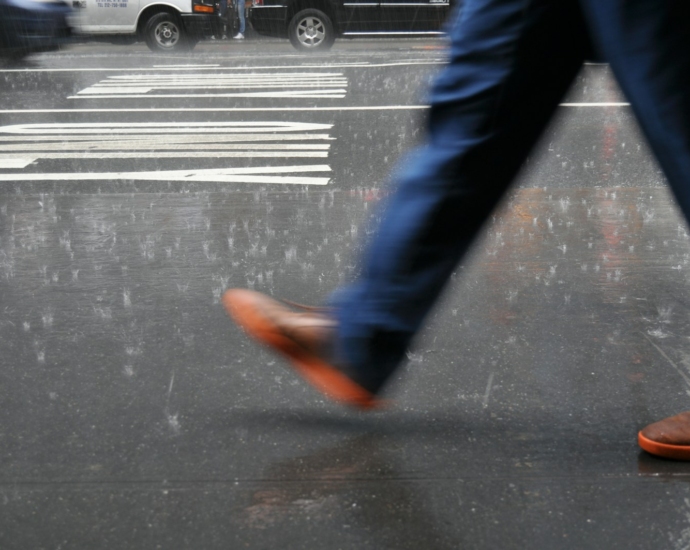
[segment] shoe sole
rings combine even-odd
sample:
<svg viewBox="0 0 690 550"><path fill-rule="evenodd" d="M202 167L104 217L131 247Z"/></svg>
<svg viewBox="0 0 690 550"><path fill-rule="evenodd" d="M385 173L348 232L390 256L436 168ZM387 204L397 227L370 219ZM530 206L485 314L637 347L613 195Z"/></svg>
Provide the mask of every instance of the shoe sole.
<svg viewBox="0 0 690 550"><path fill-rule="evenodd" d="M305 350L281 332L277 326L255 306L255 293L247 290L228 290L223 294L222 302L228 313L246 333L258 341L279 352L288 359L297 373L318 390L330 398L341 403L361 409L368 410L382 407L385 403L367 390L350 379L337 369Z"/></svg>
<svg viewBox="0 0 690 550"><path fill-rule="evenodd" d="M690 446L674 445L656 442L646 437L640 431L638 434L638 443L641 448L651 454L662 457L678 460L690 461Z"/></svg>

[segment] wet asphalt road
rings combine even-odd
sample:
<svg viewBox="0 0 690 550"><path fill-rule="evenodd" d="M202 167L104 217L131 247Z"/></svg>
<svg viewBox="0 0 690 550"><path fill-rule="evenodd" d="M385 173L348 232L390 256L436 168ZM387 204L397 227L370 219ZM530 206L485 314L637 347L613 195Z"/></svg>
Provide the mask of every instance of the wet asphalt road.
<svg viewBox="0 0 690 550"><path fill-rule="evenodd" d="M36 57L27 66L0 67L0 342L0 548L338 548L342 549L573 548L686 548L690 543L690 466L644 455L636 446L636 431L648 422L690 408L690 237L606 65L587 65L517 185L465 262L387 395L397 403L389 411L368 415L343 410L305 387L276 358L248 341L229 322L218 301L225 287L249 287L300 302L317 303L357 272L356 259L388 191L388 171L422 135L425 87L444 54L441 41L339 42L329 55L303 58L281 41L202 44L190 56L154 57L142 46L91 45Z"/></svg>

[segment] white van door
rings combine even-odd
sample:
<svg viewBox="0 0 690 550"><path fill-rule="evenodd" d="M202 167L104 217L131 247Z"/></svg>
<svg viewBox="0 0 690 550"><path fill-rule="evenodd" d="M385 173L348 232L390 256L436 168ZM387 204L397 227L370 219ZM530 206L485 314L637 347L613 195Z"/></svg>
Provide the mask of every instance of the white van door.
<svg viewBox="0 0 690 550"><path fill-rule="evenodd" d="M78 0L81 9L79 11L81 32L97 34L109 34L132 33L136 31L136 22L139 12L140 0Z"/></svg>

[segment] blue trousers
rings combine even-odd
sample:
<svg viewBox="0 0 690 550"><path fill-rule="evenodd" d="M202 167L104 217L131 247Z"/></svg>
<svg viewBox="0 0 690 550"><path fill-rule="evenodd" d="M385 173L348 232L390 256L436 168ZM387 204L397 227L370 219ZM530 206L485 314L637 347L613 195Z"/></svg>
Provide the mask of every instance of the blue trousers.
<svg viewBox="0 0 690 550"><path fill-rule="evenodd" d="M339 325L336 350L342 360L368 380L369 386L378 387L394 371L454 269L517 174L591 50L592 42L608 61L660 163L686 216L690 213L690 11L687 0L466 0L451 28L450 59L431 88L427 140L396 172L395 189L384 211L382 222L364 257L361 276L352 285L335 293L331 300Z"/></svg>
<svg viewBox="0 0 690 550"><path fill-rule="evenodd" d="M245 20L245 0L236 0L235 8L237 12L239 23L238 33L244 34L246 25Z"/></svg>

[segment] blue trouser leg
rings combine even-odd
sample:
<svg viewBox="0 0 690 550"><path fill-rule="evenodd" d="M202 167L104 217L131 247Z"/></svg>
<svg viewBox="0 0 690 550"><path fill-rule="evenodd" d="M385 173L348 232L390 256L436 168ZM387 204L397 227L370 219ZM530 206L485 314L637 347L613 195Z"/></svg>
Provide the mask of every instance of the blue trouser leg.
<svg viewBox="0 0 690 550"><path fill-rule="evenodd" d="M690 219L690 3L684 0L583 0L582 3L595 40L610 63L618 81L629 100L640 124L667 178L686 217Z"/></svg>
<svg viewBox="0 0 690 550"><path fill-rule="evenodd" d="M236 7L237 13L239 20L239 28L238 32L243 35L245 31L245 0L236 0Z"/></svg>
<svg viewBox="0 0 690 550"><path fill-rule="evenodd" d="M377 386L396 368L411 340L440 293L456 265L515 176L581 66L589 44L577 0L468 0L451 32L452 43L449 63L438 77L432 90L427 142L396 172L395 188L373 242L369 245L358 281L331 298L339 323L337 352L346 363L369 379L369 386Z"/></svg>

